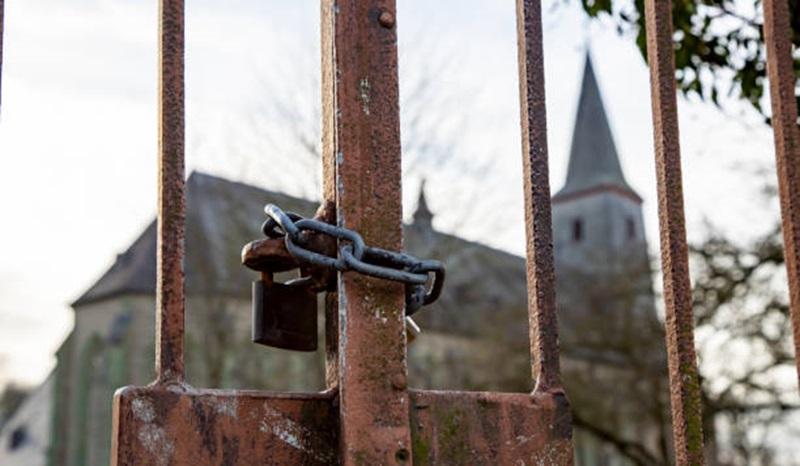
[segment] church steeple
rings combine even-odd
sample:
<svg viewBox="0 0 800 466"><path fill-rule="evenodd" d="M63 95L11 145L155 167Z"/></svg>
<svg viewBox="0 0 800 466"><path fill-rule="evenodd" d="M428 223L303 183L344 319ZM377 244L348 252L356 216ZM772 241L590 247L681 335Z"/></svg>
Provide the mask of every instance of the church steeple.
<svg viewBox="0 0 800 466"><path fill-rule="evenodd" d="M601 190L613 190L641 202L641 199L628 184L624 177L590 57L587 52L572 141L566 182L562 189L554 196L554 202Z"/></svg>
<svg viewBox="0 0 800 466"><path fill-rule="evenodd" d="M425 180L423 179L421 183L416 210L413 215L413 224L415 227L429 229L427 230L432 230L432 224L433 214L428 206L425 194Z"/></svg>

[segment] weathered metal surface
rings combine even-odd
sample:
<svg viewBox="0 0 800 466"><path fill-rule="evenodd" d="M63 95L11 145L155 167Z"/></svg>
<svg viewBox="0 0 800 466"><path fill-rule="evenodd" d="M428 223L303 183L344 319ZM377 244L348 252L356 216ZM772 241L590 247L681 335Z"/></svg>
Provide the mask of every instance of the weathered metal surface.
<svg viewBox="0 0 800 466"><path fill-rule="evenodd" d="M114 415L120 422L114 425L113 437L112 466L139 466L143 465L164 466L178 465L209 466L213 465L236 466L268 465L281 466L293 465L326 466L338 464L338 416L333 393L313 394L280 394L267 392L181 389L158 386L140 388L128 387L118 390L114 400Z"/></svg>
<svg viewBox="0 0 800 466"><path fill-rule="evenodd" d="M693 320L683 201L681 167L672 34L671 2L666 0L646 0L647 55L650 69L657 183L664 296L666 316L666 340L668 356L675 457L677 465L703 465L703 441L700 390L697 371L693 331Z"/></svg>
<svg viewBox="0 0 800 466"><path fill-rule="evenodd" d="M410 390L413 449L413 462L414 466L435 465L469 465L473 466L518 465L572 465L571 418L567 400L563 393L516 394L476 392L446 392Z"/></svg>
<svg viewBox="0 0 800 466"><path fill-rule="evenodd" d="M159 383L181 383L184 378L184 363L183 352L185 292L183 263L184 249L185 202L184 193L184 0L160 0L159 5L159 43L158 168L159 175L158 194L158 223L156 315L156 369Z"/></svg>
<svg viewBox="0 0 800 466"><path fill-rule="evenodd" d="M283 272L295 269L299 267L298 263L291 254L287 251L284 240L279 238L268 238L270 239L256 240L251 242L244 246L241 254L242 264L251 269L262 272L270 272L274 273Z"/></svg>
<svg viewBox="0 0 800 466"><path fill-rule="evenodd" d="M323 97L333 108L326 111L326 117L334 121L322 124L326 129L327 158L335 153L335 169L325 166L326 186L336 186L337 222L339 226L358 231L367 243L398 252L402 247L401 184L396 35L394 24L395 4L394 0L324 0L323 5L323 51L333 55L322 60L330 69L322 71L325 86ZM406 344L404 331L403 284L368 277L355 272L339 273L339 375L341 446L340 457L343 465L380 464L409 464L411 455L408 395L406 391ZM335 183L330 177L335 172Z"/></svg>
<svg viewBox="0 0 800 466"><path fill-rule="evenodd" d="M289 284L273 282L271 274L263 274L263 279L253 282L252 291L252 315L251 340L255 343L278 348L296 351L316 351L318 335L317 328L317 300L316 293L310 289L308 282L302 281Z"/></svg>
<svg viewBox="0 0 800 466"><path fill-rule="evenodd" d="M772 122L774 134L779 192L780 196L785 260L788 277L791 319L792 321L798 378L800 382L800 131L797 124L798 111L795 96L796 79L794 73L794 64L792 49L789 5L786 0L764 0L764 29L767 53L767 69L769 78L772 110Z"/></svg>
<svg viewBox="0 0 800 466"><path fill-rule="evenodd" d="M535 391L561 390L557 326L550 190L549 186L545 96L541 20L541 6L538 0L517 0L517 27L522 143L523 178L524 185L527 267L528 308L530 332L532 369L536 384Z"/></svg>
<svg viewBox="0 0 800 466"><path fill-rule="evenodd" d="M280 394L274 392L178 389L163 387L125 387L115 395L114 412L125 427L125 433L115 426L113 456L117 466L190 464L194 466L219 465L338 465L338 415L335 393L307 394ZM413 439L413 463L417 465L571 465L571 430L568 404L563 394L504 394L473 392L447 392L411 390L409 401L411 428ZM399 462L411 463L411 457ZM396 456L390 464L397 464Z"/></svg>
<svg viewBox="0 0 800 466"><path fill-rule="evenodd" d="M156 380L150 387L120 389L115 395L114 402L111 465L147 464L152 465L191 464L195 458L201 459L215 457L218 445L223 458L230 457L228 452L237 440L222 438L222 445L215 444L209 434L215 428L207 422L215 418L222 408L217 398L209 398L205 404L186 403L190 388L184 384L184 365L183 350L185 297L183 260L184 256L185 203L184 190L184 0L159 0L159 88L158 111L158 188L156 326L155 358ZM221 400L224 392L215 392ZM194 408L193 417L187 413Z"/></svg>
<svg viewBox="0 0 800 466"><path fill-rule="evenodd" d="M335 169L335 87L336 83L335 76L333 49L334 44L333 29L333 9L330 2L321 1L320 23L321 43L321 69L322 141L322 198L325 203L332 205L335 219L336 192ZM326 324L325 339L325 374L326 385L329 390L338 386L339 365L338 346L338 294L334 292L328 292L325 299L325 320Z"/></svg>
<svg viewBox="0 0 800 466"><path fill-rule="evenodd" d="M529 128L544 122L541 58L541 32L538 6L521 1L524 73L527 78L521 89L531 117L522 124L526 136L526 176L532 214L529 234L535 302L531 306L537 391L533 394L507 394L407 391L403 285L351 272L339 272L337 293L327 295L327 385L336 389L319 394L283 394L249 391L196 390L183 383L183 170L183 4L179 1L161 0L161 79L159 159L159 233L157 335L157 381L149 387L126 387L115 394L112 465L152 464L233 465L347 464L570 464L572 460L569 406L558 379L557 346L552 289L552 253L544 127ZM318 216L336 217L338 226L359 231L365 240L389 251L402 250L401 182L395 15L393 0L326 0L322 1L324 206ZM298 265L280 244L270 241L250 244L243 252L243 262L266 275Z"/></svg>

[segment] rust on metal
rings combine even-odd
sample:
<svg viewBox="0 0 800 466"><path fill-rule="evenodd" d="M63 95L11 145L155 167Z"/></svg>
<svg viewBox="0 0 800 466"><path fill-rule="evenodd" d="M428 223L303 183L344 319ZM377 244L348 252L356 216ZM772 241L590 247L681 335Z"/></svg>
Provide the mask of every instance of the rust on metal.
<svg viewBox="0 0 800 466"><path fill-rule="evenodd" d="M119 389L114 398L112 464L272 465L451 464L570 464L572 459L570 407L559 383L553 295L552 252L547 175L539 8L531 2L520 3L523 70L523 105L527 187L531 214L529 224L533 301L531 313L537 390L530 394L469 393L408 390L403 285L351 272L338 273L337 292L326 295L326 392L313 394L281 394L270 392L196 389L183 383L183 226L184 222L183 137L183 3L178 1L161 0L161 81L159 159L159 257L156 364L160 374L154 385ZM326 0L322 1L323 206L316 216L358 231L369 244L396 251L402 250L401 184L395 5L393 0ZM267 284L273 273L300 267L301 273L327 285L328 279L291 259L283 241L267 240L249 244L241 254L244 264L262 272ZM331 255L337 245L310 236L307 241Z"/></svg>
<svg viewBox="0 0 800 466"><path fill-rule="evenodd" d="M124 433L115 423L112 456L117 466L186 464L239 466L250 465L340 465L338 453L340 444L336 395L333 391L316 394L282 394L269 392L196 389L175 390L164 386L120 389L115 398L114 412L125 427ZM569 409L563 394L506 394L475 392L446 392L409 390L409 404L413 451L398 452L389 464L442 465L500 465L533 464L560 465L571 464L571 431Z"/></svg>
<svg viewBox="0 0 800 466"><path fill-rule="evenodd" d="M798 378L800 382L800 170L800 131L797 124L798 113L795 95L796 81L794 73L789 6L787 0L764 0L764 30L767 54L767 68L770 86L772 113L772 123L774 134L779 192L780 198L785 261L787 270L790 300L790 312L792 321Z"/></svg>
<svg viewBox="0 0 800 466"><path fill-rule="evenodd" d="M300 268L314 271L316 275L322 276L327 269L311 264L299 262L287 249L285 237L256 240L245 245L241 253L242 264L254 271L278 273ZM321 234L315 231L301 231L301 235L303 239L303 248L330 257L336 257L337 246L335 238L329 235ZM325 217L330 212L335 212L328 206L323 203L314 219L332 224L336 220Z"/></svg>
<svg viewBox="0 0 800 466"><path fill-rule="evenodd" d="M277 273L291 270L299 267L297 260L290 254L286 248L284 238L268 238L270 239L257 240L247 244L243 249L241 255L243 265L256 271Z"/></svg>
<svg viewBox="0 0 800 466"><path fill-rule="evenodd" d="M333 218L335 219L336 194L335 165L335 113L336 105L335 96L336 92L335 88L336 84L333 49L334 45L333 30L334 11L329 2L320 1L321 68L322 144L322 198L324 202L333 206ZM338 336L339 332L338 321L338 294L334 292L328 292L325 298L325 373L326 387L333 390L338 386L339 368Z"/></svg>
<svg viewBox="0 0 800 466"><path fill-rule="evenodd" d="M151 465L155 466L184 465L202 466L207 465L244 466L260 465L279 466L295 465L326 466L338 464L338 413L335 406L333 393L309 394L283 394L266 392L198 389L177 390L166 386L150 387L128 387L119 390L115 396L114 417L120 421L114 424L112 448L112 464L119 466Z"/></svg>
<svg viewBox="0 0 800 466"><path fill-rule="evenodd" d="M360 232L367 244L399 252L402 248L401 162L400 152L396 28L384 26L387 15L396 16L394 0L324 0L323 5L323 53L332 55L323 58L324 101L333 107L326 110L325 153L326 199L330 199L330 190L336 189L337 225ZM394 388L392 381L406 378L406 346L404 322L404 296L402 284L346 272L339 274L338 296L339 300L338 383L340 403L340 457L343 465L379 464L409 464L411 452L408 392Z"/></svg>
<svg viewBox="0 0 800 466"><path fill-rule="evenodd" d="M666 317L666 341L668 357L674 443L676 465L703 465L703 440L700 389L697 371L693 329L693 318L683 202L680 150L672 34L671 2L664 0L645 0L647 40L647 55L650 69L659 219L664 296Z"/></svg>
<svg viewBox="0 0 800 466"><path fill-rule="evenodd" d="M413 462L414 466L437 465L469 465L473 466L518 465L572 465L571 417L567 400L563 393L512 394L508 393L422 391L410 390L413 446Z"/></svg>
<svg viewBox="0 0 800 466"><path fill-rule="evenodd" d="M517 0L517 30L522 141L523 181L524 185L527 264L528 309L530 333L532 369L536 392L545 392L549 390L562 390L559 372L559 357L555 295L553 248L546 126L546 115L541 22L541 6L538 0Z"/></svg>
<svg viewBox="0 0 800 466"><path fill-rule="evenodd" d="M184 256L184 228L185 218L184 175L184 0L160 0L159 5L159 46L158 163L158 222L156 320L156 369L158 381L162 383L182 383L184 378L184 363L183 350L185 297L183 260Z"/></svg>

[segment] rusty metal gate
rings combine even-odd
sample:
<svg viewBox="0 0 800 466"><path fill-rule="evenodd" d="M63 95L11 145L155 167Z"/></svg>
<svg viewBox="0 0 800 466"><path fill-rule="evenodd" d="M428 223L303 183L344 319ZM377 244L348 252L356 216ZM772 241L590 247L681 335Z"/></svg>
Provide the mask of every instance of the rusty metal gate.
<svg viewBox="0 0 800 466"><path fill-rule="evenodd" d="M326 390L320 393L277 394L272 392L201 389L189 386L184 379L184 1L160 0L158 258L157 262L156 379L150 386L121 388L115 396L112 465L330 465L429 464L452 465L572 464L572 431L568 401L560 382L555 304L540 2L533 0L516 0L527 257L528 305L532 375L536 387L532 393L492 393L416 390L407 386L404 288L400 284L339 270L326 297ZM365 241L394 252L402 247L396 15L394 0L321 0L324 207L319 216L338 226L360 232ZM660 229L675 458L678 465L704 464L699 383L697 375L685 230L671 22L671 1L646 0L647 55L650 66ZM764 0L763 5L777 162L795 349L800 343L800 135L798 128L788 0ZM3 0L0 0L0 67L2 62ZM275 251L272 258L292 258L283 250Z"/></svg>

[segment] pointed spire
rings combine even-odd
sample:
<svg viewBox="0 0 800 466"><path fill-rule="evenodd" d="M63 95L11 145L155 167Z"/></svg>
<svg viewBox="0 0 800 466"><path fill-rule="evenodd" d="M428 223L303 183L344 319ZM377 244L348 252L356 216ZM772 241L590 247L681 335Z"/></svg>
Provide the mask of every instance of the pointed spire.
<svg viewBox="0 0 800 466"><path fill-rule="evenodd" d="M574 195L591 190L607 188L623 192L641 200L625 180L621 167L590 56L587 49L585 65L574 129L566 182L564 186L554 197L556 199Z"/></svg>
<svg viewBox="0 0 800 466"><path fill-rule="evenodd" d="M432 224L433 214L429 208L427 202L425 195L425 179L423 179L420 186L417 208L413 216L413 225L417 227L424 227L428 229L432 229Z"/></svg>

